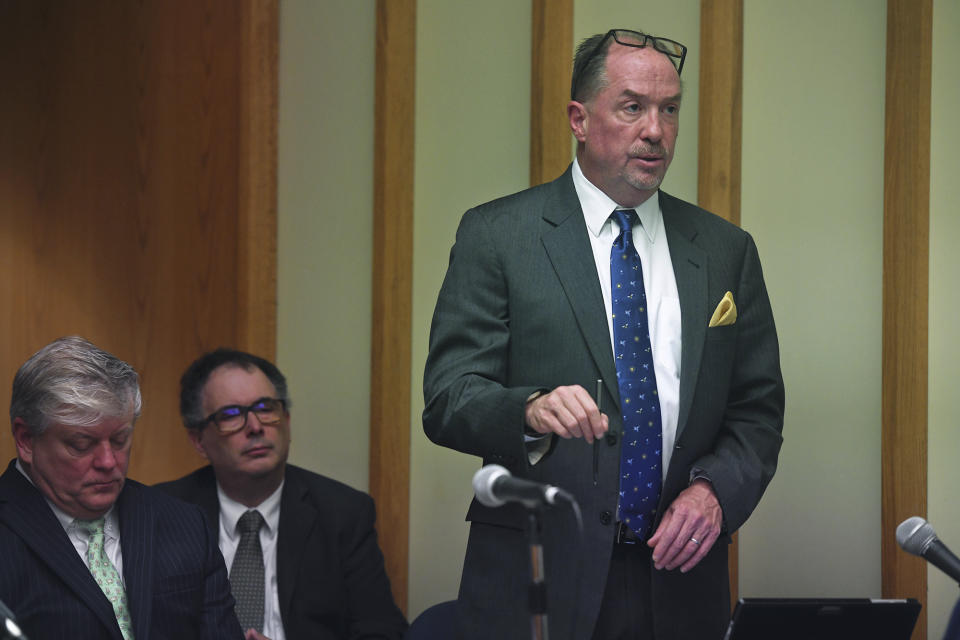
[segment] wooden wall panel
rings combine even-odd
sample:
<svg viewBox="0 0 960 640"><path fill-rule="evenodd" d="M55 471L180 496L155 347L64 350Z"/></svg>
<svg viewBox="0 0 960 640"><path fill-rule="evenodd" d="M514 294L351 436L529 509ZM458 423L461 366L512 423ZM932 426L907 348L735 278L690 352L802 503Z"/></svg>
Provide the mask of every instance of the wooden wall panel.
<svg viewBox="0 0 960 640"><path fill-rule="evenodd" d="M279 21L278 0L245 0L240 4L239 49L238 206L238 258L237 347L274 361L276 357L277 329L277 209L279 55Z"/></svg>
<svg viewBox="0 0 960 640"><path fill-rule="evenodd" d="M743 0L701 0L701 37L698 58L700 62L700 104L709 106L699 108L698 170L698 201L701 206L737 225L740 221L742 88L743 62Z"/></svg>
<svg viewBox="0 0 960 640"><path fill-rule="evenodd" d="M882 591L885 598L915 597L927 604L926 562L901 551L896 544L895 529L907 517L927 514L927 419L930 133L932 38L932 0L887 0L887 34L884 171L882 421ZM926 607L912 636L916 640L926 638Z"/></svg>
<svg viewBox="0 0 960 640"><path fill-rule="evenodd" d="M741 150L743 48L743 0L701 0L701 16L699 100L698 181L698 205L736 224L740 224ZM739 558L739 540L735 534L729 549L729 562L731 607L738 599Z"/></svg>
<svg viewBox="0 0 960 640"><path fill-rule="evenodd" d="M67 3L50 0L12 0L0 4L0 261L0 295L6 303L0 313L0 374L10 380L16 368L35 350L62 334L81 334L133 364L141 374L145 409L137 429L129 476L148 482L175 477L200 464L184 434L177 411L178 380L183 368L204 349L239 342L239 304L249 304L239 294L238 209L250 199L240 195L240 37L242 20L239 3L213 0ZM0 439L3 454L14 455L10 436ZM7 385L0 402L9 401Z"/></svg>
<svg viewBox="0 0 960 640"><path fill-rule="evenodd" d="M389 109L378 110L375 123L373 253L373 303L371 357L370 434L370 492L377 504L381 535L379 539L395 600L404 612L407 604L409 549L411 375L413 234L414 104L415 90L416 0L377 0L377 17L375 101L380 105L389 105Z"/></svg>
<svg viewBox="0 0 960 640"><path fill-rule="evenodd" d="M569 100L573 55L573 0L532 0L530 156L530 185L537 185L554 179L561 174L572 160L572 138L565 106Z"/></svg>

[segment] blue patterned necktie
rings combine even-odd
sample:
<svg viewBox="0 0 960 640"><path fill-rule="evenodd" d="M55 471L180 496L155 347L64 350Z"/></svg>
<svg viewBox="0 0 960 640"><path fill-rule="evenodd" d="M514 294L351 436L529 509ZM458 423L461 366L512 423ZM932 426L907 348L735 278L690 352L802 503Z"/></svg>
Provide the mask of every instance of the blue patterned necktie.
<svg viewBox="0 0 960 640"><path fill-rule="evenodd" d="M611 290L614 349L624 431L621 444L620 483L618 518L642 539L647 539L655 516L661 488L662 437L660 409L648 323L646 298L641 261L633 243L632 232L633 210L616 210L613 215L621 230L611 249Z"/></svg>
<svg viewBox="0 0 960 640"><path fill-rule="evenodd" d="M111 604L124 640L134 640L131 618L124 586L118 572L110 560L105 550L104 543L104 517L93 520L76 520L77 526L88 534L87 561L92 575Z"/></svg>
<svg viewBox="0 0 960 640"><path fill-rule="evenodd" d="M255 510L248 510L238 520L237 527L241 535L231 568L229 578L232 593L236 601L235 611L242 628L246 630L252 628L259 632L263 632L265 599L265 581L263 557L259 534L260 529L265 522L261 514Z"/></svg>

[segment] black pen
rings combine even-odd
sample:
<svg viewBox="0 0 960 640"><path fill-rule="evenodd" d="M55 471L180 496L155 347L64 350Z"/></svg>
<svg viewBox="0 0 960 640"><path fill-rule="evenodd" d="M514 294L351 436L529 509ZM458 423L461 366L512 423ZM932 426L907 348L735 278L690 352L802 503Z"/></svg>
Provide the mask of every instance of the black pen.
<svg viewBox="0 0 960 640"><path fill-rule="evenodd" d="M599 448L600 442L599 438L595 438L593 445L593 482L595 486L598 484ZM601 407L602 379L597 379L596 404L599 412Z"/></svg>

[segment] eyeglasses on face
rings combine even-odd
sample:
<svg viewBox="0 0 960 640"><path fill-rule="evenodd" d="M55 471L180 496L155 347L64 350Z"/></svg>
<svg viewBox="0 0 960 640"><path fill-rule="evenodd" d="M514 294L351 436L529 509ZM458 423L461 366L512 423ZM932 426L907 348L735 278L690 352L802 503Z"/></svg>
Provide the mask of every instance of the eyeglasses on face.
<svg viewBox="0 0 960 640"><path fill-rule="evenodd" d="M245 428L247 424L249 413L253 412L262 426L274 426L280 423L286 412L286 402L281 399L264 397L247 406L237 405L230 405L222 407L213 412L203 421L203 425L211 423L215 425L219 434L228 435L239 431Z"/></svg>
<svg viewBox="0 0 960 640"><path fill-rule="evenodd" d="M676 41L646 34L637 31L625 29L610 29L585 59L573 84L573 96L577 95L582 78L580 77L589 66L591 62L603 48L604 44L612 37L617 44L637 48L644 48L651 44L658 51L667 55L676 68L679 76L682 71L684 65L687 47Z"/></svg>

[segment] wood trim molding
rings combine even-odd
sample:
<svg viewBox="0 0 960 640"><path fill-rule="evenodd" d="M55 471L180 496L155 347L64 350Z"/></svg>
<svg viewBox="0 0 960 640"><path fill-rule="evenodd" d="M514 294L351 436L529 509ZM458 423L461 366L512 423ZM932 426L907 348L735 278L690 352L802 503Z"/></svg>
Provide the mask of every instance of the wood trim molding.
<svg viewBox="0 0 960 640"><path fill-rule="evenodd" d="M379 539L396 603L405 612L407 607L409 553L411 362L414 155L416 0L378 0L376 10L376 63L375 102L391 107L378 112L375 121L373 246L373 284L370 404L370 492L376 501L381 528L392 533Z"/></svg>
<svg viewBox="0 0 960 640"><path fill-rule="evenodd" d="M240 4L240 63L238 193L237 347L273 360L276 356L277 308L277 184L278 142L278 57L279 23L278 0L251 0Z"/></svg>
<svg viewBox="0 0 960 640"><path fill-rule="evenodd" d="M702 0L701 9L699 109L698 168L698 198L700 206L736 224L740 223L742 84L743 66L743 0Z"/></svg>
<svg viewBox="0 0 960 640"><path fill-rule="evenodd" d="M701 0L701 8L699 109L698 168L698 204L735 224L740 225L742 115L743 35L743 0ZM739 549L738 538L735 534L729 549L729 564L731 607L737 601L739 588Z"/></svg>
<svg viewBox="0 0 960 640"><path fill-rule="evenodd" d="M928 297L929 259L930 133L932 44L932 0L887 0L887 12L883 253L882 455L882 594L888 598L916 597L924 606L912 638L925 639L927 627L927 581L925 561L899 551L895 539L896 525L909 516L926 514L927 502Z"/></svg>
<svg viewBox="0 0 960 640"><path fill-rule="evenodd" d="M571 161L572 142L565 106L568 102L573 52L573 0L532 0L531 104L530 121L530 185L536 185L554 179L562 173Z"/></svg>

